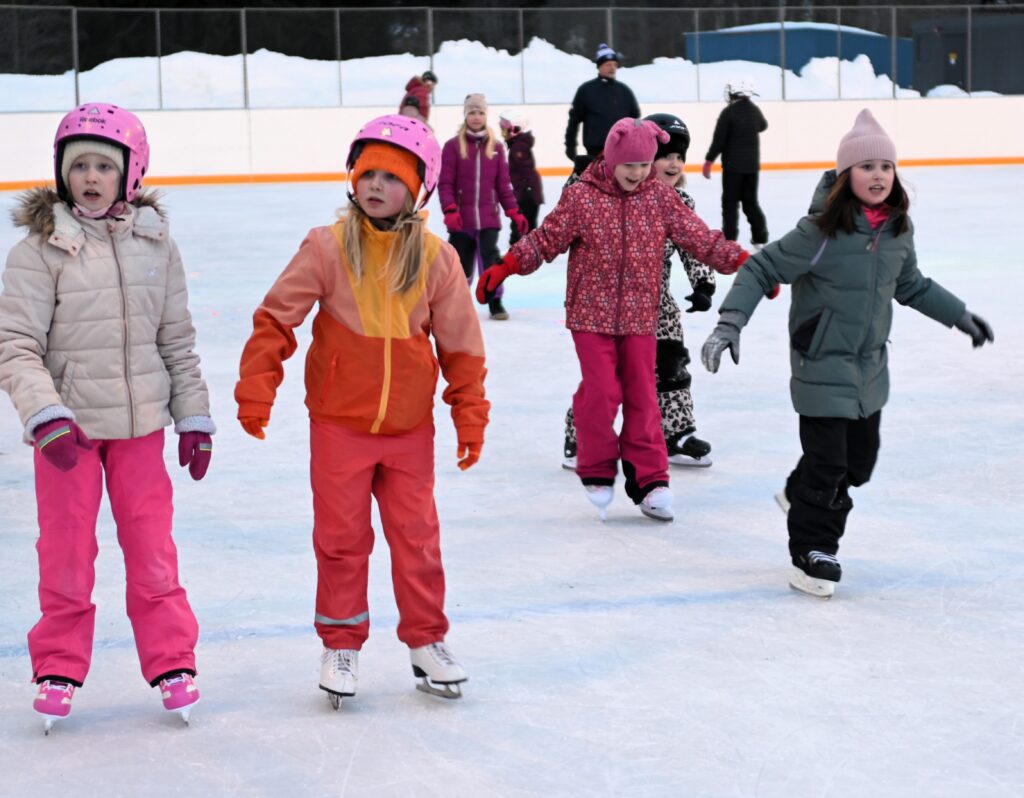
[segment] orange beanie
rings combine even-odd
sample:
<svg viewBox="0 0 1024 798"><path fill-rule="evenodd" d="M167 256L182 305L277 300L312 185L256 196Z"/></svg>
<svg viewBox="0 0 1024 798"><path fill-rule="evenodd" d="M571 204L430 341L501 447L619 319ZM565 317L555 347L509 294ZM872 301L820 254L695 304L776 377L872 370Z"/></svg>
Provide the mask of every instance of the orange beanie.
<svg viewBox="0 0 1024 798"><path fill-rule="evenodd" d="M410 192L414 201L419 197L422 181L419 174L419 159L412 153L402 148L381 142L371 141L364 145L349 176L353 188L364 173L371 170L380 170L392 173L400 179Z"/></svg>

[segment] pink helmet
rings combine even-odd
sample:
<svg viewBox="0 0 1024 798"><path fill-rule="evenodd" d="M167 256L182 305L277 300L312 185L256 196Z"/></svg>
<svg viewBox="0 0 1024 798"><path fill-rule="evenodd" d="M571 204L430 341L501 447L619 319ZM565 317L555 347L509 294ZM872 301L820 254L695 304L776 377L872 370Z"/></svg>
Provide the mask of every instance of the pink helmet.
<svg viewBox="0 0 1024 798"><path fill-rule="evenodd" d="M112 143L124 149L126 167L124 171L121 194L127 202L133 200L141 187L144 176L148 168L150 150L145 129L138 117L130 112L111 104L96 103L81 105L66 114L60 123L54 141L54 160L57 191L62 196L67 196L67 187L63 184L61 165L65 144L76 139L94 139Z"/></svg>
<svg viewBox="0 0 1024 798"><path fill-rule="evenodd" d="M420 160L420 174L425 192L416 209L424 207L438 184L441 167L441 149L432 131L426 124L412 117L392 114L375 118L363 126L352 141L346 162L346 171L351 172L364 143L371 141L378 141L390 144L410 152Z"/></svg>

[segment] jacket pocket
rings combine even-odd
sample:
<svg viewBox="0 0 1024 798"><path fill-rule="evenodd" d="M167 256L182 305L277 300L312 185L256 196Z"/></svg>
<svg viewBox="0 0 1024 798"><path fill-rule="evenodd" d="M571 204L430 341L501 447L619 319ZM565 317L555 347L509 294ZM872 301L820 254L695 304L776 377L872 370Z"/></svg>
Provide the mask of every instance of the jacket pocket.
<svg viewBox="0 0 1024 798"><path fill-rule="evenodd" d="M809 358L815 358L821 350L825 335L833 314L831 310L827 308L820 313L810 318L798 326L791 335L791 346L797 352Z"/></svg>
<svg viewBox="0 0 1024 798"><path fill-rule="evenodd" d="M62 403L67 406L76 366L75 362L69 360L64 369L61 379L59 394Z"/></svg>

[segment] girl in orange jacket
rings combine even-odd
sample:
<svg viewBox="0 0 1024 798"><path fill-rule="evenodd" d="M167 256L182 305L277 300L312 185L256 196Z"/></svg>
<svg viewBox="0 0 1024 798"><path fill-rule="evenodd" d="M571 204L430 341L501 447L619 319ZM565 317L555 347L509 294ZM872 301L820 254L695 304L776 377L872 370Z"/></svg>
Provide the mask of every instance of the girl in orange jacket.
<svg viewBox="0 0 1024 798"><path fill-rule="evenodd" d="M478 462L490 405L484 396L484 349L477 315L458 258L452 247L428 231L420 211L438 182L440 148L430 129L416 119L392 114L372 120L355 136L348 158L349 177L354 187L348 212L334 225L313 228L254 314L254 330L243 352L235 394L240 422L249 435L262 439L286 360L298 347L293 332L319 302L306 362L306 402L311 421L311 477L314 499L314 546L318 569L315 627L323 643L320 684L337 709L342 697L356 694L359 651L369 634L367 591L368 562L374 539L370 495L377 499L383 530L391 551L394 590L399 613L398 638L410 647L414 673L422 679L421 690L458 698L465 673L443 641L449 625L443 610L445 585L439 545L439 525L433 497L434 451L433 399L439 370L449 385L443 394L457 430L459 467L464 470Z"/></svg>

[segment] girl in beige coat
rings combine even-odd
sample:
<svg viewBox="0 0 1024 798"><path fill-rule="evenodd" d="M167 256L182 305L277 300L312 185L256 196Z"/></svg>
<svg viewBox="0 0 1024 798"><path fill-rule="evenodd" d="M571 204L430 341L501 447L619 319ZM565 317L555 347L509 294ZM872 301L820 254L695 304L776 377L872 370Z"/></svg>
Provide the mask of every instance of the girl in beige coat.
<svg viewBox="0 0 1024 798"><path fill-rule="evenodd" d="M38 542L41 618L27 636L37 692L34 708L46 717L46 728L69 713L74 689L83 685L90 663L96 611L91 601L97 545L95 528L104 477L125 561L128 607L144 679L160 688L165 708L186 714L199 697L193 681L198 626L178 577L176 548L172 539L172 487L163 461L164 427L173 421L179 437L179 460L196 480L203 478L211 458L214 427L197 354L181 260L159 205L140 190L149 152L143 127L135 116L115 106L92 104L73 109L61 122L54 145L57 192L38 188L23 195L14 220L30 232L8 255L0 301L0 387L9 394L25 427L25 440L33 445L40 534Z"/></svg>

